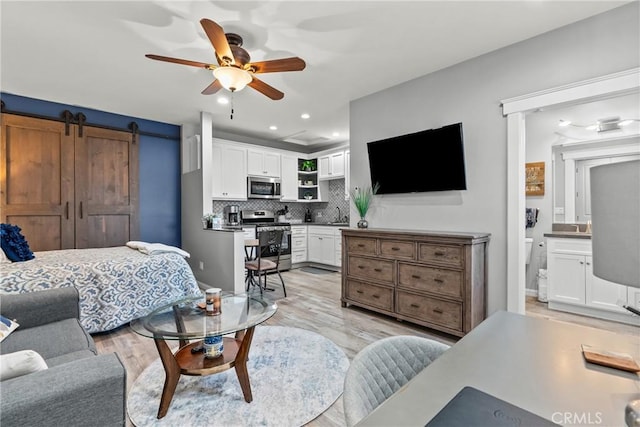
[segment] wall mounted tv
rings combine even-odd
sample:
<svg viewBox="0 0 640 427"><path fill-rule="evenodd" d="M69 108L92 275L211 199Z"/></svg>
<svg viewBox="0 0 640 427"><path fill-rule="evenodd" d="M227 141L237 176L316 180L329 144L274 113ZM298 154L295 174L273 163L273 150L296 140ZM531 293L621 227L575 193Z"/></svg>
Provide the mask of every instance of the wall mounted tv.
<svg viewBox="0 0 640 427"><path fill-rule="evenodd" d="M462 123L457 123L440 128L427 130L367 143L371 180L372 184L379 183L379 188L377 194L389 194L457 190L466 190L466 181L464 155Z"/></svg>

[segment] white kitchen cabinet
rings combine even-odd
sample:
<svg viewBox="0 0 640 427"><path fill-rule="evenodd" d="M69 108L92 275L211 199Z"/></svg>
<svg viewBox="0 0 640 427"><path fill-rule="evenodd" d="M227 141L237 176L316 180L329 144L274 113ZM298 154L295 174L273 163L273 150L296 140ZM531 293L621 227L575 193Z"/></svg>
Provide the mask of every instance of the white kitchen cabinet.
<svg viewBox="0 0 640 427"><path fill-rule="evenodd" d="M255 176L265 176L279 178L281 173L281 154L269 151L261 150L247 149L247 174Z"/></svg>
<svg viewBox="0 0 640 427"><path fill-rule="evenodd" d="M333 227L323 226L308 226L308 261L322 264L335 265L335 240Z"/></svg>
<svg viewBox="0 0 640 427"><path fill-rule="evenodd" d="M345 151L340 151L338 152L322 156L318 158L319 172L319 179L331 179L344 178L345 174Z"/></svg>
<svg viewBox="0 0 640 427"><path fill-rule="evenodd" d="M291 225L291 250L292 264L302 263L307 261L307 225Z"/></svg>
<svg viewBox="0 0 640 427"><path fill-rule="evenodd" d="M342 263L342 233L340 228L334 228L334 243L335 253L334 262L334 266L341 267Z"/></svg>
<svg viewBox="0 0 640 427"><path fill-rule="evenodd" d="M212 147L212 198L222 200L247 200L247 174L246 163L247 149L240 147L230 144L222 144L214 143Z"/></svg>
<svg viewBox="0 0 640 427"><path fill-rule="evenodd" d="M547 237L548 296L550 309L565 311L633 324L640 324L640 320L633 316L620 306L640 299L640 291L637 295L626 286L607 281L594 276L592 270L591 239Z"/></svg>
<svg viewBox="0 0 640 427"><path fill-rule="evenodd" d="M282 197L281 201L298 201L298 157L283 154L281 157L281 189Z"/></svg>

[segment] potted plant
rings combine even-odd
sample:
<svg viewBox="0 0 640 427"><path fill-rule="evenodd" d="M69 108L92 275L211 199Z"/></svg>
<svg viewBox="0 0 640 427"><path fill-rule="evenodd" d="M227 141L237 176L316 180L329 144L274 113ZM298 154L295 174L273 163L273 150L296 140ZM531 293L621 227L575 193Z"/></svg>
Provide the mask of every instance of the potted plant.
<svg viewBox="0 0 640 427"><path fill-rule="evenodd" d="M306 160L302 162L301 169L304 171L314 171L316 167L316 165L315 160Z"/></svg>
<svg viewBox="0 0 640 427"><path fill-rule="evenodd" d="M357 224L358 228L368 228L368 222L365 218L369 208L373 195L376 194L379 187L378 182L372 187L374 188L369 187L363 188L356 188L350 192L351 198L361 219Z"/></svg>
<svg viewBox="0 0 640 427"><path fill-rule="evenodd" d="M210 213L206 213L202 218L203 228L212 228L213 226L213 222L214 218L217 218L217 215Z"/></svg>

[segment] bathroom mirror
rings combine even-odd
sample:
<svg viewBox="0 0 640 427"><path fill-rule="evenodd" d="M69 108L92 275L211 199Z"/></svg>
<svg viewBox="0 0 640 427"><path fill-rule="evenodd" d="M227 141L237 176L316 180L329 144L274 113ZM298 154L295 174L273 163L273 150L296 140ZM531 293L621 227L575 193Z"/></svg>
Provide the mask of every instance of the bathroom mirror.
<svg viewBox="0 0 640 427"><path fill-rule="evenodd" d="M527 197L527 206L538 207L549 223L587 223L590 219L590 202L589 171L591 167L601 164L636 159L640 158L640 97L637 93L592 102L535 112L527 115L527 132L526 162L546 162L546 180L549 189L543 197Z"/></svg>

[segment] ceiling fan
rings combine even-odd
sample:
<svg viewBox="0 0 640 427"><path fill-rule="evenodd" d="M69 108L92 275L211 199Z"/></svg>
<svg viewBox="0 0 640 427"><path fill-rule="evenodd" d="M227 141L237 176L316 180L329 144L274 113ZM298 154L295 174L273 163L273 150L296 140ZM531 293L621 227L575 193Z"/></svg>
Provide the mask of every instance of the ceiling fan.
<svg viewBox="0 0 640 427"><path fill-rule="evenodd" d="M206 19L199 20L214 49L218 65L175 58L151 54L144 55L151 59L191 66L202 68L213 71L215 80L201 92L206 96L217 92L223 87L231 92L240 91L247 85L274 100L278 100L284 98L284 93L258 79L255 74L264 73L294 71L302 71L307 64L300 57L293 57L274 60L255 62L250 62L250 55L242 46L243 40L240 35L233 33L225 33L222 27L213 21Z"/></svg>

